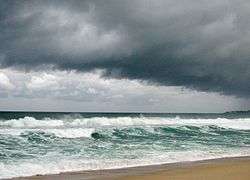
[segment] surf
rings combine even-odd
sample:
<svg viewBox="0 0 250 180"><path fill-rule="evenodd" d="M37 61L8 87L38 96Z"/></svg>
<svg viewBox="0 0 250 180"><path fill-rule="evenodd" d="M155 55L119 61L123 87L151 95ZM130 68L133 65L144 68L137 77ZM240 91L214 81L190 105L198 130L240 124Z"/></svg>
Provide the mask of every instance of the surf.
<svg viewBox="0 0 250 180"><path fill-rule="evenodd" d="M62 172L86 170L109 169L139 166L178 162L189 161L193 161L216 158L239 156L250 156L250 116L246 116L242 117L237 114L229 117L218 115L187 115L177 114L173 115L165 114L156 115L124 114L65 114L21 114L14 114L3 117L0 113L0 178L6 178L35 175L36 174L53 174Z"/></svg>

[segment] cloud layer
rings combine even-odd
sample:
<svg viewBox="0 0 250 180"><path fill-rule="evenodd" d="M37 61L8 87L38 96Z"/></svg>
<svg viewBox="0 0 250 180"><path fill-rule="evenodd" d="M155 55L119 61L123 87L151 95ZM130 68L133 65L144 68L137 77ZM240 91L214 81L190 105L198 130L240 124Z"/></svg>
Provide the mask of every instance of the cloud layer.
<svg viewBox="0 0 250 180"><path fill-rule="evenodd" d="M119 78L139 79L162 85L168 85L181 86L202 91L210 91L243 97L250 97L250 50L250 25L249 21L250 11L250 3L246 0L209 0L193 1L187 0L177 1L163 0L149 1L137 0L132 2L126 1L109 0L109 1L6 1L0 1L0 63L2 67L13 67L28 70L40 69L50 67L66 70L88 71L96 69L101 69L105 70L104 76ZM58 81L49 76L34 78L29 86L39 88L42 81L53 83Z"/></svg>
<svg viewBox="0 0 250 180"><path fill-rule="evenodd" d="M236 109L245 109L244 103L247 104L243 99L223 96L216 93L208 93L193 91L183 88L175 86L156 86L143 82L135 80L104 78L102 76L103 71L97 71L89 73L81 73L73 71L66 71L52 70L22 73L24 72L10 69L0 69L0 110L24 110L49 111L135 111L158 112L221 112Z"/></svg>

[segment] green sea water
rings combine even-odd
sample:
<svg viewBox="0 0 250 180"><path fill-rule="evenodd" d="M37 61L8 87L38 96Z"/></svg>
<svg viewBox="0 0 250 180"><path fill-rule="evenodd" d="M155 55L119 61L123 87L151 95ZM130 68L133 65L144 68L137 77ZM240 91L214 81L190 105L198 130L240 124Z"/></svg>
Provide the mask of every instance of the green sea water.
<svg viewBox="0 0 250 180"><path fill-rule="evenodd" d="M250 155L250 112L239 112L219 114L154 114L132 113L62 113L20 112L0 112L0 178L5 178L34 175L37 174L51 174L70 171L119 168L146 165L199 160L235 156L246 156Z"/></svg>

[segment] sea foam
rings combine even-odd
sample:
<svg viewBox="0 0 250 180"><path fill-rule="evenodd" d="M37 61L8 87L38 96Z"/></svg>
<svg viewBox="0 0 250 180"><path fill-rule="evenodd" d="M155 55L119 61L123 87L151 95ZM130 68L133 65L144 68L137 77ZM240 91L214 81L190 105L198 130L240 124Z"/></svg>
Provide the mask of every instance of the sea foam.
<svg viewBox="0 0 250 180"><path fill-rule="evenodd" d="M225 157L250 155L250 118L238 118L233 119L217 117L215 118L182 118L178 116L173 118L169 117L145 117L141 116L137 117L128 116L124 117L87 117L47 118L37 119L34 117L27 116L19 119L0 120L0 178L7 178L40 174L50 174L71 171L122 168L128 167L148 165L208 159Z"/></svg>
<svg viewBox="0 0 250 180"><path fill-rule="evenodd" d="M56 127L60 128L67 127L79 127L92 128L110 126L116 127L123 126L140 126L163 125L190 125L194 126L215 125L220 127L236 129L241 129L250 130L250 118L229 119L225 118L207 119L185 119L177 117L173 118L165 117L167 118L161 117L116 117L112 118L102 117L84 118L68 119L53 119L47 118L42 120L38 120L32 117L26 117L18 119L14 119L5 121L0 121L0 128L6 127L13 128L42 128L40 127L49 128Z"/></svg>

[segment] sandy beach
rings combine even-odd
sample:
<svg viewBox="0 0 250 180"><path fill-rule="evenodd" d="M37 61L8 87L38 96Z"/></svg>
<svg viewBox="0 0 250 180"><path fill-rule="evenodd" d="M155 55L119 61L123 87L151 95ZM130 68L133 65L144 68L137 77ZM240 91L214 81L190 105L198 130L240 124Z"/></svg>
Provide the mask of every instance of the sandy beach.
<svg viewBox="0 0 250 180"><path fill-rule="evenodd" d="M166 179L177 180L234 180L250 180L250 157L236 157L232 158L227 158L208 160L193 162L188 162L178 163L159 165L128 168L109 170L88 171L72 172L64 173L53 175L39 175L35 176L18 178L14 178L13 180L59 180L66 179L75 180L94 179L99 180L103 179L108 180L108 179L115 180L136 180L140 179L147 180L162 180Z"/></svg>

